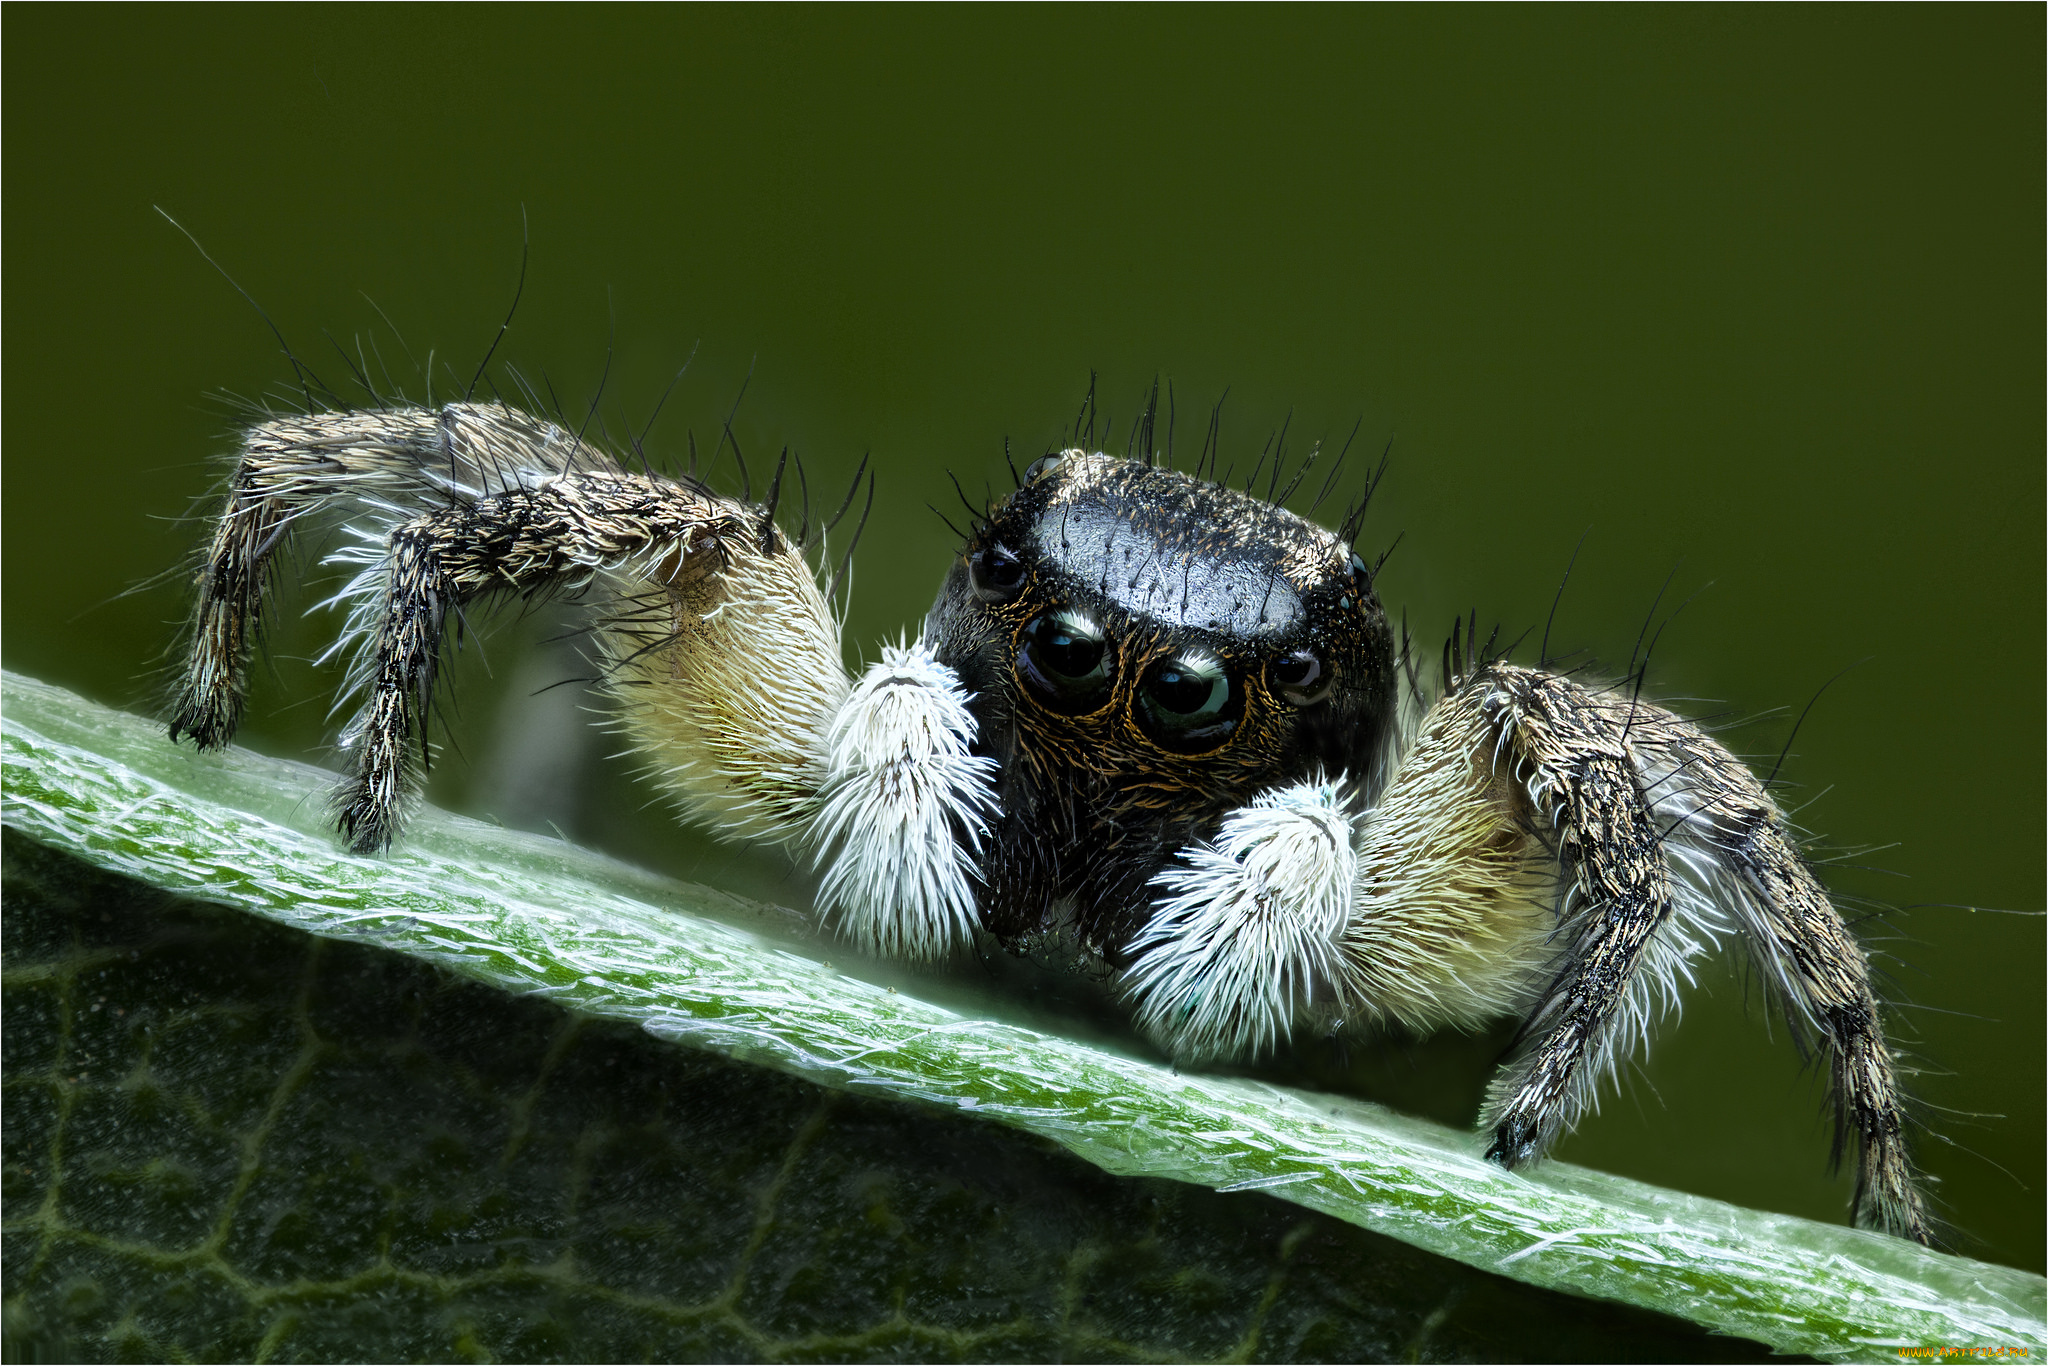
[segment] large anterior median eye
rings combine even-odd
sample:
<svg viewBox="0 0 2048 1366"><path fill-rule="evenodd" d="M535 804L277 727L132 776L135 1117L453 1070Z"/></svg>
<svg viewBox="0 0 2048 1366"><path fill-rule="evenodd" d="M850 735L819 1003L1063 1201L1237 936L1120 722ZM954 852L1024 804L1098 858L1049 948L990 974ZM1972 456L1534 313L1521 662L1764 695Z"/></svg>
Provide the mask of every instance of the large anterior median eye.
<svg viewBox="0 0 2048 1366"><path fill-rule="evenodd" d="M1202 752L1217 747L1233 732L1242 709L1242 697L1222 662L1210 654L1190 652L1153 661L1146 669L1138 685L1139 725L1151 739L1165 748L1184 753Z"/></svg>
<svg viewBox="0 0 2048 1366"><path fill-rule="evenodd" d="M1027 685L1052 709L1072 715L1094 710L1108 694L1115 659L1101 628L1084 613L1066 609L1041 615L1026 626L1017 659L1018 672Z"/></svg>

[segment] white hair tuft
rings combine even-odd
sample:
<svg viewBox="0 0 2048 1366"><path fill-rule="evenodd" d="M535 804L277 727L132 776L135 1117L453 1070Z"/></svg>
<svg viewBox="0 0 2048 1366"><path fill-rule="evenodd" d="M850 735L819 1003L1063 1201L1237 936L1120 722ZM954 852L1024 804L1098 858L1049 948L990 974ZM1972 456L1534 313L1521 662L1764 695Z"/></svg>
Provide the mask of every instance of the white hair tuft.
<svg viewBox="0 0 2048 1366"><path fill-rule="evenodd" d="M1320 781L1269 790L1226 817L1214 843L1192 847L1151 882L1166 893L1131 947L1137 958L1122 980L1138 1004L1138 1024L1179 1059L1208 1059L1260 1052L1285 1039L1295 1020L1340 973L1337 938L1349 914L1357 868L1347 801L1339 785Z"/></svg>
<svg viewBox="0 0 2048 1366"><path fill-rule="evenodd" d="M969 941L979 923L973 887L974 863L998 805L992 788L995 760L970 753L978 728L956 674L921 643L884 648L882 660L865 671L838 711L826 736L827 770L812 836L826 872L819 892L822 907L838 914L843 931L869 952L918 960L932 960Z"/></svg>

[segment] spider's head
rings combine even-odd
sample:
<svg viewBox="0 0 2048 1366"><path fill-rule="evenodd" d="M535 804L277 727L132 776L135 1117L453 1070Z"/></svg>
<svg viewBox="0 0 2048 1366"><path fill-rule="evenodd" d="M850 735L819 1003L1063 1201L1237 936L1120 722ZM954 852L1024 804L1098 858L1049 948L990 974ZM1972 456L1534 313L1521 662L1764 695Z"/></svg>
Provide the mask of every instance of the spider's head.
<svg viewBox="0 0 2048 1366"><path fill-rule="evenodd" d="M1391 633L1366 567L1343 539L1259 498L1139 461L1071 451L1035 462L1018 491L992 510L952 569L929 619L926 637L974 695L981 751L999 761L1003 822L984 864L984 920L1007 939L1050 927L1069 908L1085 939L1114 959L1148 899L1144 885L1176 850L1213 832L1223 813L1269 786L1342 771L1362 778L1374 771L1393 722L1395 664Z"/></svg>

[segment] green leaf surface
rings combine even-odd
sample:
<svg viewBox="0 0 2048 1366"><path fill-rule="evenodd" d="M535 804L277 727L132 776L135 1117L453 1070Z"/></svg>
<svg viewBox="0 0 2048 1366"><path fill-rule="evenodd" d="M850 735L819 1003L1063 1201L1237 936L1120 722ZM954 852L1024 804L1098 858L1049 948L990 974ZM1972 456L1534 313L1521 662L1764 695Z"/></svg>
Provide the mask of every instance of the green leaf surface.
<svg viewBox="0 0 2048 1366"><path fill-rule="evenodd" d="M2039 1349L2043 1341L2043 1279L1838 1227L1739 1209L1553 1163L1524 1176L1482 1162L1477 1139L1356 1102L1232 1078L1192 1075L921 996L827 964L793 916L648 876L562 844L424 811L400 855L376 861L343 855L325 829L323 773L242 753L201 757L168 745L152 725L10 674L5 679L5 823L42 844L161 890L239 908L367 953L370 946L572 1012L518 1002L541 1018L613 1020L755 1068L678 1053L700 1093L816 1095L760 1068L865 1097L964 1112L1051 1141L1109 1173L1268 1194L1501 1277L1654 1310L1790 1351L1844 1359L1896 1359L1899 1348ZM1095 1337L1057 1337L1074 1314L1002 1309L986 1337L909 1306L929 1278L900 1279L891 1315L831 1310L827 1296L789 1321L734 1308L757 1281L742 1276L725 1300L685 1276L701 1294L646 1311L665 1322L741 1324L727 1347L632 1349L632 1355L1387 1355L1399 1345L1387 1339L1326 1348L1257 1339L1242 1287L1215 1291L1239 1331L1200 1340L1087 1328ZM244 1265L227 1252L235 1218L266 1164L241 1161L232 1177L140 1147L99 1181L174 1208L161 1183L214 1210L210 1226L167 1222L105 1255L180 1265ZM451 1323L445 1294L406 1276L438 1276L409 1224L403 1256L366 1247L355 1281L325 1261L309 1282L373 1319L411 1295L419 1311L390 1321ZM312 985L292 1010L224 1009L293 1022L293 1046L260 1068L276 1082L256 1124L215 1123L265 1150L270 1116L306 1118L286 1102L319 1066L330 1033L309 1022ZM62 1047L81 1007L75 986L91 954L77 944L65 955L9 959L9 1088L16 1082L14 1000L52 999ZM8 1236L49 1242L65 1208L52 1183L26 1219L9 1143ZM290 1335L251 1307L258 1276L240 1269L188 1292ZM354 1161L374 1168L374 1130L403 1120L323 1096L362 1132ZM535 1266L580 1287L575 1253L537 1233ZM697 1208L759 1211L760 1171ZM477 1246L461 1233L483 1214L457 1198L442 1217L453 1249ZM471 1291L500 1275L509 1301L537 1302L500 1257ZM538 1341L519 1348L498 1332L480 1354L562 1355ZM296 1206L310 1243L326 1243L323 1217ZM1090 1234L1111 1239L1132 1233L1127 1210ZM880 1104L860 1112L928 1119L925 1109ZM318 1165L345 1185L346 1162L324 1149ZM9 1247L10 1314L16 1301L21 1248ZM471 1131L455 1141L470 1155L492 1149ZM532 1219L525 1201L502 1189L492 1197ZM391 1355L436 1355L430 1345L392 1349ZM832 1266L830 1251L813 1248L809 1266ZM617 1117L585 1132L614 1135ZM46 1058L60 1082L70 1062ZM45 1127L73 1132L60 1112ZM754 1161L760 1143L734 1144Z"/></svg>
<svg viewBox="0 0 2048 1366"><path fill-rule="evenodd" d="M1225 1195L1170 1180L1113 1177L1033 1135L935 1110L849 1096L506 993L378 948L312 937L230 910L175 900L7 832L5 1357L9 1359L556 1359L1764 1360L1765 1350L1660 1316L1535 1289L1456 1264L1256 1192Z"/></svg>

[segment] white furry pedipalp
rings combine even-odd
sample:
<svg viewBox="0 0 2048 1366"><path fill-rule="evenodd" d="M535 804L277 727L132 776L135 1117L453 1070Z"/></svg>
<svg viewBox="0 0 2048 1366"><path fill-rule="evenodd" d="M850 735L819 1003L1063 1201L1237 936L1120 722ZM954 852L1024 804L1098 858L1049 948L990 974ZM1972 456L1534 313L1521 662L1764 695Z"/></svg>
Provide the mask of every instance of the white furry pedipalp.
<svg viewBox="0 0 2048 1366"><path fill-rule="evenodd" d="M1180 1059L1210 1059L1257 1053L1286 1038L1297 1017L1340 972L1337 938L1349 915L1357 865L1347 801L1336 783L1313 782L1270 790L1225 818L1215 842L1183 850L1178 860L1151 880L1167 894L1155 903L1153 917L1130 945L1137 959L1124 975L1124 985L1136 1001L1139 1026Z"/></svg>
<svg viewBox="0 0 2048 1366"><path fill-rule="evenodd" d="M992 787L996 761L970 753L978 728L956 674L922 644L884 648L882 660L865 671L837 712L826 737L827 771L812 835L825 873L819 895L822 909L839 914L842 931L869 952L917 960L931 960L970 940L979 922L971 881L977 876L973 861L999 808Z"/></svg>

